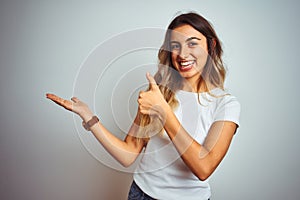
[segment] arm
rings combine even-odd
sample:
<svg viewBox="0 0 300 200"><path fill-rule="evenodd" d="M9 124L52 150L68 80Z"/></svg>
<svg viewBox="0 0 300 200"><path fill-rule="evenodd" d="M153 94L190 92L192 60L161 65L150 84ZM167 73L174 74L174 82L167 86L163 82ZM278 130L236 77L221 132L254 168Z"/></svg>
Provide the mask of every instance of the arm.
<svg viewBox="0 0 300 200"><path fill-rule="evenodd" d="M92 132L97 139L110 154L121 164L126 167L130 166L135 160L144 147L144 140L142 139L139 140L135 137L134 137L137 132L139 123L139 118L138 113L124 141L121 140L110 132L99 122L94 125L90 128ZM74 96L71 101L63 99L53 94L47 94L47 98L53 101L64 108L77 114L86 122L92 118L93 114L90 110L87 105Z"/></svg>
<svg viewBox="0 0 300 200"><path fill-rule="evenodd" d="M125 167L128 167L135 161L139 154L142 150L145 144L144 140L143 139L139 140L135 137L133 136L137 133L138 129L139 118L137 115L136 117L126 137L125 137L124 141L121 140L115 136L110 132L99 122L98 123L91 127L91 130L94 135L97 139L110 154L121 164Z"/></svg>
<svg viewBox="0 0 300 200"><path fill-rule="evenodd" d="M236 130L237 126L235 123L227 121L220 121L214 122L210 128L208 135L203 145L200 144L190 136L184 128L183 128L168 104L164 99L154 79L148 73L147 75L150 85L150 90L146 92L141 92L139 98L139 109L142 114L155 115L162 121L165 130L184 162L197 177L201 180L207 179L214 171L220 163L225 155L230 145L233 136Z"/></svg>
<svg viewBox="0 0 300 200"><path fill-rule="evenodd" d="M166 107L164 113L165 111L165 121L164 128L175 146L181 157L185 163L191 170L200 180L204 180L208 178L214 171L220 163L225 155L230 145L233 136L237 127L235 123L227 121L218 121L213 123L210 129L207 137L203 145L200 144L191 137L184 129L181 125L176 117L170 108Z"/></svg>

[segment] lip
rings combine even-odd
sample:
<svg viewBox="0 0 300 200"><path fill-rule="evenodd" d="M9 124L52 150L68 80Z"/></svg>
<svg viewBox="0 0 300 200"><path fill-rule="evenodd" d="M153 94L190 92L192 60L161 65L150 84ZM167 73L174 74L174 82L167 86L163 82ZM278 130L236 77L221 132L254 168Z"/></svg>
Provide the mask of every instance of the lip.
<svg viewBox="0 0 300 200"><path fill-rule="evenodd" d="M194 64L195 64L195 60L181 60L179 61L178 62L179 66L179 70L182 72L184 72L188 71L192 69Z"/></svg>

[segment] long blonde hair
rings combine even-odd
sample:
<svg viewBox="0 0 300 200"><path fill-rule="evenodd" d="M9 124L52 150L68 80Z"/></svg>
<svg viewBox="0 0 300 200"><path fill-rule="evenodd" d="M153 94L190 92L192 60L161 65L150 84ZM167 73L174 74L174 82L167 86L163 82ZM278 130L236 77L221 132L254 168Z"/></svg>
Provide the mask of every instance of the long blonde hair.
<svg viewBox="0 0 300 200"><path fill-rule="evenodd" d="M226 72L222 59L223 52L220 40L218 38L211 24L203 17L195 13L185 13L187 14L182 14L173 19L166 32L163 44L158 53L159 62L158 66L158 70L154 76L154 78L159 86L161 92L171 108L174 110L178 104L178 102L175 97L175 92L183 87L183 79L172 64L171 55L170 39L172 30L183 25L189 25L204 35L207 39L208 53L208 58L197 84L197 91L199 91L201 86L210 95L210 90L207 83L214 87L220 88L224 90L224 83ZM157 117L146 115L141 115L140 122L140 126L138 136L140 138L148 138L152 135L162 131L163 125Z"/></svg>

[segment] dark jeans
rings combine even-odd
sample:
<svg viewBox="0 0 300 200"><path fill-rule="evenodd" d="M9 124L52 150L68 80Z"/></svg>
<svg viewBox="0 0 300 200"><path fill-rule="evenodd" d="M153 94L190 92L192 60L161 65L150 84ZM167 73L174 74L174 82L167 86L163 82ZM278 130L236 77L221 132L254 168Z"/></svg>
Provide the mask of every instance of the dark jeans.
<svg viewBox="0 0 300 200"><path fill-rule="evenodd" d="M134 181L133 182L130 189L128 196L128 200L155 200L155 199L151 197L142 191ZM209 198L208 200L210 200Z"/></svg>
<svg viewBox="0 0 300 200"><path fill-rule="evenodd" d="M130 189L128 196L128 200L155 200L155 199L151 197L142 191L134 181L133 182Z"/></svg>

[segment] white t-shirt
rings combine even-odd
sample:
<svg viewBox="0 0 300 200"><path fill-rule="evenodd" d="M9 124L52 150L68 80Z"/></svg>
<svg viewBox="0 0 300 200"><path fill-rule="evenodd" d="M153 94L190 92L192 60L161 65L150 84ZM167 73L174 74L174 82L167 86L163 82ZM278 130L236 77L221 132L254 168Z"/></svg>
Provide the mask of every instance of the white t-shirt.
<svg viewBox="0 0 300 200"><path fill-rule="evenodd" d="M197 178L184 163L176 149L166 133L161 134L157 134L150 139L134 175L134 180L139 187L147 194L152 197L157 199L168 200L180 199L191 200L207 200L211 195L210 187L207 180L202 181ZM200 93L200 105L197 93L183 91L181 90L176 93L176 98L179 104L174 113L187 132L199 143L203 144L209 129L213 122L218 121L231 121L239 125L240 105L236 98L231 95L227 95L223 90L216 88L211 91L211 93L220 97L214 97L204 93Z"/></svg>

